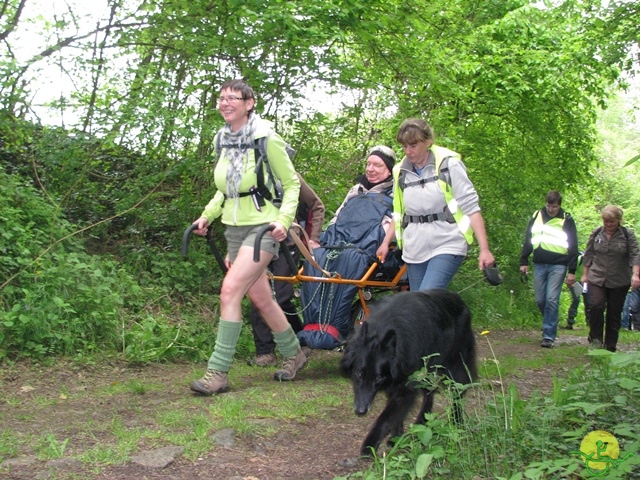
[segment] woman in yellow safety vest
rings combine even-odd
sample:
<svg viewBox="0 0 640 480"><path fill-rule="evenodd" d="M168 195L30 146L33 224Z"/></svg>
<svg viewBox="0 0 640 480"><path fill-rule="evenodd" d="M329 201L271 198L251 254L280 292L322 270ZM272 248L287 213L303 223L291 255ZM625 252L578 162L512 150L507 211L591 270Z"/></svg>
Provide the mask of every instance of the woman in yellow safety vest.
<svg viewBox="0 0 640 480"><path fill-rule="evenodd" d="M403 146L405 158L393 168L394 186L394 216L395 238L403 253L402 257L405 262L411 290L416 291L437 288L446 288L462 263L475 234L480 250L478 263L480 269L493 266L495 261L489 247L484 222L480 210L478 194L468 176L459 154L434 144L434 132L423 119L410 119L403 122L395 138ZM377 254L385 259L392 235L388 235Z"/></svg>

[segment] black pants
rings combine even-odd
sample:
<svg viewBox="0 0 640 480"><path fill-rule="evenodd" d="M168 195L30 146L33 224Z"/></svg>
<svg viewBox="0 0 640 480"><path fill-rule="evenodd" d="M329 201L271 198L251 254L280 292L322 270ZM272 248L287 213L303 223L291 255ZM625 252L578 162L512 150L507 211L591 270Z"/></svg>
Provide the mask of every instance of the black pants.
<svg viewBox="0 0 640 480"><path fill-rule="evenodd" d="M617 288L608 288L589 284L590 300L590 315L589 324L590 328L589 341L597 340L602 341L604 332L604 347L611 352L616 351L617 342L621 325L621 315L626 295L629 289L629 285ZM606 322L605 319L605 309L606 311Z"/></svg>
<svg viewBox="0 0 640 480"><path fill-rule="evenodd" d="M275 296L276 300L284 312L289 323L292 327L295 333L299 332L303 328L303 324L292 301L294 294L293 284L286 282L279 281L274 283ZM275 344L272 332L257 310L252 305L251 316L251 321L256 351L256 355L263 355L275 352ZM293 275L285 258L283 253L281 252L278 258L271 263L269 268L275 276L289 276ZM295 264L298 265L300 257L300 253L298 249L292 246L290 250L292 256Z"/></svg>

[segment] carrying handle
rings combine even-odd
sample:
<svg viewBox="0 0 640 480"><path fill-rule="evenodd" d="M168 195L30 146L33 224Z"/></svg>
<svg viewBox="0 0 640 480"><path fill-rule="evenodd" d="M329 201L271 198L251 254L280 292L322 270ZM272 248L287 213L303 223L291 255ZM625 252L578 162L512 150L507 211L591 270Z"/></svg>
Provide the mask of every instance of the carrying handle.
<svg viewBox="0 0 640 480"><path fill-rule="evenodd" d="M207 241L214 256L223 273L226 273L228 269L224 261L224 258L217 247L215 241L212 230L211 228L208 228L206 236ZM189 226L185 231L183 235L181 252L184 259L187 260L187 255L190 239L192 232L199 226L195 223Z"/></svg>
<svg viewBox="0 0 640 480"><path fill-rule="evenodd" d="M263 237L266 233L275 229L274 225L269 224L262 227L258 232L254 244L254 254L253 259L256 264L260 261L260 251L261 241ZM280 242L280 251L284 256L290 268L293 273L297 272L297 267L292 257L286 242L282 241L284 242Z"/></svg>
<svg viewBox="0 0 640 480"><path fill-rule="evenodd" d="M187 260L187 256L188 248L190 240L190 237L193 231L193 230L197 228L197 224L191 224L185 231L183 235L181 252L184 259Z"/></svg>

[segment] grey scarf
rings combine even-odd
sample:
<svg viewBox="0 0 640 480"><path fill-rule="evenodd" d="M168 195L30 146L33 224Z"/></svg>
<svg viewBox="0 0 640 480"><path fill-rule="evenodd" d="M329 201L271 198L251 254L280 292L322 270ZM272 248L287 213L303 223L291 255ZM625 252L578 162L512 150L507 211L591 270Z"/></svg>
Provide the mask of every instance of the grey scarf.
<svg viewBox="0 0 640 480"><path fill-rule="evenodd" d="M248 158L247 151L250 150L246 147L254 143L254 136L257 120L257 114L251 114L248 119L247 123L239 130L235 132L231 132L229 124L226 124L220 132L222 145L230 145L233 147L225 149L225 155L228 159L229 165L226 178L227 190L227 198L237 198L239 193L239 188L243 173Z"/></svg>

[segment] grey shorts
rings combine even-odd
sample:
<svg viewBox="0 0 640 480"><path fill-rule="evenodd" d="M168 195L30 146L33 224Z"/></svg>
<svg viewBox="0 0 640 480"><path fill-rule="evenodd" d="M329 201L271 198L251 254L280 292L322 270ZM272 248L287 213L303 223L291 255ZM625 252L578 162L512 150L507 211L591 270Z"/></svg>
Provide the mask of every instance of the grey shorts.
<svg viewBox="0 0 640 480"><path fill-rule="evenodd" d="M239 250L241 246L247 246L253 249L257 234L265 225L253 226L227 226L225 231L229 260L231 262L235 261ZM270 232L266 232L262 238L261 243L261 250L274 254L274 259L278 257L278 253L280 245L271 237Z"/></svg>

